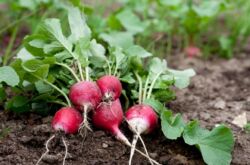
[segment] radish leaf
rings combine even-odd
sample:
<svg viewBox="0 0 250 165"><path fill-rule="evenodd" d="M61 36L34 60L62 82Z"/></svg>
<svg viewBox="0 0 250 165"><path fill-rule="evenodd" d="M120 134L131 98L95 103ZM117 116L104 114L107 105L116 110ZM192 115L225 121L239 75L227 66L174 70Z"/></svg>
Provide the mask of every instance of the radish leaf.
<svg viewBox="0 0 250 165"><path fill-rule="evenodd" d="M226 127L223 125L216 127L211 131L206 130L199 127L199 123L196 121L192 121L194 122L191 122L185 127L183 135L184 140L187 144L192 145L197 145L200 150L202 154L204 161L209 165L213 165L217 164L222 165L229 165L232 159L232 158L231 154L234 142L233 135L230 129Z"/></svg>

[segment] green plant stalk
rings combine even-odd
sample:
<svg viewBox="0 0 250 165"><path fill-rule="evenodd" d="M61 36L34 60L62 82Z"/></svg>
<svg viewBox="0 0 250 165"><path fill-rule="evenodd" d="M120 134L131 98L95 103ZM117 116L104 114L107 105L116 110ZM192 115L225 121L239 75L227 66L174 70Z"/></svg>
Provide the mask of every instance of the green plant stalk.
<svg viewBox="0 0 250 165"><path fill-rule="evenodd" d="M32 16L37 12L39 11L35 11L31 13L25 16L24 16L17 20L8 25L4 28L0 30L0 34L1 34L10 28L16 25L17 24L18 24L23 21Z"/></svg>
<svg viewBox="0 0 250 165"><path fill-rule="evenodd" d="M138 96L139 94L138 99L139 104L143 103L142 102L142 81L140 77L136 71L135 74L135 75L139 83L139 93Z"/></svg>
<svg viewBox="0 0 250 165"><path fill-rule="evenodd" d="M74 71L67 65L66 64L60 63L57 62L56 64L61 66L65 68L70 71L73 76L77 81L78 82L80 82L80 80Z"/></svg>
<svg viewBox="0 0 250 165"><path fill-rule="evenodd" d="M4 66L7 65L9 58L10 60L11 55L11 51L13 47L17 36L17 31L18 33L19 26L17 25L12 32L10 41L6 49L5 53L3 57L3 64Z"/></svg>
<svg viewBox="0 0 250 165"><path fill-rule="evenodd" d="M48 101L46 102L58 104L63 106L67 106L69 105L63 102L57 101Z"/></svg>
<svg viewBox="0 0 250 165"><path fill-rule="evenodd" d="M111 67L108 60L107 59L105 60L108 66L108 75L111 75Z"/></svg>
<svg viewBox="0 0 250 165"><path fill-rule="evenodd" d="M68 97L65 93L66 92L64 92L56 86L45 79L43 79L31 73L33 76L40 80L49 85L57 91L62 94L67 102L67 104L70 108L72 106L70 101Z"/></svg>
<svg viewBox="0 0 250 165"><path fill-rule="evenodd" d="M152 92L154 86L157 80L162 73L163 72L159 72L156 76L154 80L153 80L151 84L148 92L147 99L150 99Z"/></svg>
<svg viewBox="0 0 250 165"><path fill-rule="evenodd" d="M90 79L89 72L88 65L85 67L85 68L86 81L89 81ZM88 57L86 59L88 64L88 62Z"/></svg>
<svg viewBox="0 0 250 165"><path fill-rule="evenodd" d="M84 77L83 76L81 64L79 60L77 60L77 64L79 71L80 76L82 81L84 81Z"/></svg>
<svg viewBox="0 0 250 165"><path fill-rule="evenodd" d="M146 98L147 91L148 87L149 79L149 75L146 80L143 92L143 100L142 100L143 102Z"/></svg>

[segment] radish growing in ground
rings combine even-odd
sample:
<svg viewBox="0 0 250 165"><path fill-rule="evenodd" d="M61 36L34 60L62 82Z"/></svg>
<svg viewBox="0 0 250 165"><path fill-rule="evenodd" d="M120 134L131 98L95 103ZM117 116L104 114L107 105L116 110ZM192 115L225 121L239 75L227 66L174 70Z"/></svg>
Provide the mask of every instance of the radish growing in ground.
<svg viewBox="0 0 250 165"><path fill-rule="evenodd" d="M192 46L187 46L189 47L185 48L185 50L184 50L186 55L191 58L197 56L199 56L201 53L200 49L198 47L194 46L190 45Z"/></svg>
<svg viewBox="0 0 250 165"><path fill-rule="evenodd" d="M105 130L109 132L114 135L117 139L124 143L128 145L130 145L130 143L123 133L120 131L119 126L122 122L123 118L123 113L119 98L118 99L110 103L101 103L93 113L92 120L93 124L97 127Z"/></svg>
<svg viewBox="0 0 250 165"><path fill-rule="evenodd" d="M101 96L102 98L101 92L99 88L94 82L88 81L82 81L73 85L70 89L69 93L69 97L72 103L83 112L83 117L84 119L82 125L81 123L81 128L85 128L84 127L90 130L92 129L89 126L89 125L87 117L88 112L96 108L101 101Z"/></svg>
<svg viewBox="0 0 250 165"><path fill-rule="evenodd" d="M102 93L103 97L103 101L105 101L107 102L115 100L119 98L121 94L122 90L122 86L120 80L115 76L110 75L107 75L103 76L97 80L97 84L99 87Z"/></svg>
<svg viewBox="0 0 250 165"><path fill-rule="evenodd" d="M114 101L109 103L101 103L97 108L94 112L93 110L92 120L94 125L95 126L101 129L105 130L109 132L113 135L120 141L125 144L131 147L131 144L126 137L121 131L119 128L119 126L121 123L123 119L123 113L119 98L118 99ZM135 148L134 150L151 160L153 163L158 164L160 164L159 163L152 159L147 155L140 151Z"/></svg>
<svg viewBox="0 0 250 165"><path fill-rule="evenodd" d="M79 127L83 120L83 119L80 113L75 109L71 107L64 107L55 113L55 114L52 121L52 128L60 135L61 132L65 134L74 134L78 132ZM46 152L42 154L42 155L38 161L37 161L36 165L38 165L45 155L46 156L49 152L49 145L50 141L54 139L56 135L53 135L47 140L46 145ZM67 145L65 140L63 136L62 135L62 140L65 147L65 155L63 161L63 165L64 165L67 157L68 151Z"/></svg>
<svg viewBox="0 0 250 165"><path fill-rule="evenodd" d="M147 105L142 104L136 105L135 105L128 109L125 116L128 123L130 129L134 134L131 150L129 162L130 165L132 162L132 158L134 153L135 147L138 139L139 137L143 145L147 155L148 155L145 145L143 141L140 136L140 134L144 133L145 134L152 132L157 125L158 120L157 115L151 107Z"/></svg>

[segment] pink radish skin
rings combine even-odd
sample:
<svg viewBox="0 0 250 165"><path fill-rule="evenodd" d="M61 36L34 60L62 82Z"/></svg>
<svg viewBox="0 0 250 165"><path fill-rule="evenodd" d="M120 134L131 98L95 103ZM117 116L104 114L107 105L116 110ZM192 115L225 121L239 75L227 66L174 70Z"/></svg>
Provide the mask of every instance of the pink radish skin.
<svg viewBox="0 0 250 165"><path fill-rule="evenodd" d="M134 153L137 141L138 141L138 137L140 139L142 143L146 153L148 155L148 153L145 145L140 135L141 134L143 133L146 134L151 132L156 128L158 121L157 115L151 107L147 105L141 104L129 108L125 115L130 129L133 133L134 131L134 135L131 147L131 151L130 155L129 164L130 165L132 164L132 160ZM151 164L153 164L152 160L148 157Z"/></svg>
<svg viewBox="0 0 250 165"><path fill-rule="evenodd" d="M130 127L132 127L131 130L137 130L137 133L142 134L140 133L145 133L145 134L149 133L153 131L157 125L158 121L157 115L153 109L149 106L148 105L138 104L140 105L136 105L128 109L128 110L125 115Z"/></svg>
<svg viewBox="0 0 250 165"><path fill-rule="evenodd" d="M96 127L107 131L114 135L117 139L128 145L130 145L129 141L127 139L124 134L120 131L119 126L121 123L123 119L123 113L119 98L118 99L114 101L109 103L101 103L93 113L92 120L93 123Z"/></svg>
<svg viewBox="0 0 250 165"><path fill-rule="evenodd" d="M106 75L104 76L103 76L97 80L97 84L99 87L101 91L103 96L103 100L113 101L114 100L118 99L120 97L122 90L122 85L120 81L117 77L110 75Z"/></svg>
<svg viewBox="0 0 250 165"><path fill-rule="evenodd" d="M57 111L52 121L52 126L54 130L58 131L62 131L66 134L74 134L78 132L79 127L83 120L82 116L81 115L78 111L71 107L64 107Z"/></svg>
<svg viewBox="0 0 250 165"><path fill-rule="evenodd" d="M83 107L86 106L90 109L95 109L97 106L101 101L101 96L102 98L101 92L97 85L93 82L89 81L83 81L75 84L70 88L69 97L72 103L77 106ZM83 111L83 108L79 109Z"/></svg>
<svg viewBox="0 0 250 165"><path fill-rule="evenodd" d="M200 49L198 47L194 46L190 46L185 49L185 53L188 57L193 58L191 57L199 56L201 53Z"/></svg>
<svg viewBox="0 0 250 165"><path fill-rule="evenodd" d="M96 83L89 81L83 81L75 84L70 88L69 97L71 101L77 108L83 112L83 118L84 118L83 122L82 122L79 130L81 135L84 136L86 135L86 129L82 129L84 128L88 128L91 132L92 130L89 125L88 119L87 118L88 112L95 109L101 101L102 97L101 91L100 90ZM84 130L84 134L83 132Z"/></svg>

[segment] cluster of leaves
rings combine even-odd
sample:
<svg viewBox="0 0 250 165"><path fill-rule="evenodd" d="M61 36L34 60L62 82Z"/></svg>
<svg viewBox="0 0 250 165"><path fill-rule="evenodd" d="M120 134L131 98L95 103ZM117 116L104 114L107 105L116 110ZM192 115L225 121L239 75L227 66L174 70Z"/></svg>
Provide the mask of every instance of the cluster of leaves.
<svg viewBox="0 0 250 165"><path fill-rule="evenodd" d="M169 110L159 102L153 99L149 99L144 101L145 103L152 106L156 110L159 115L161 119L161 128L166 138L174 140L175 139L182 137L187 144L196 146L200 151L205 162L209 165L217 164L224 165L229 165L232 159L231 153L233 148L234 142L233 134L230 129L223 125L220 125L214 128L210 131L206 129L200 127L198 121L191 121L186 124L180 114L173 115L171 111Z"/></svg>

